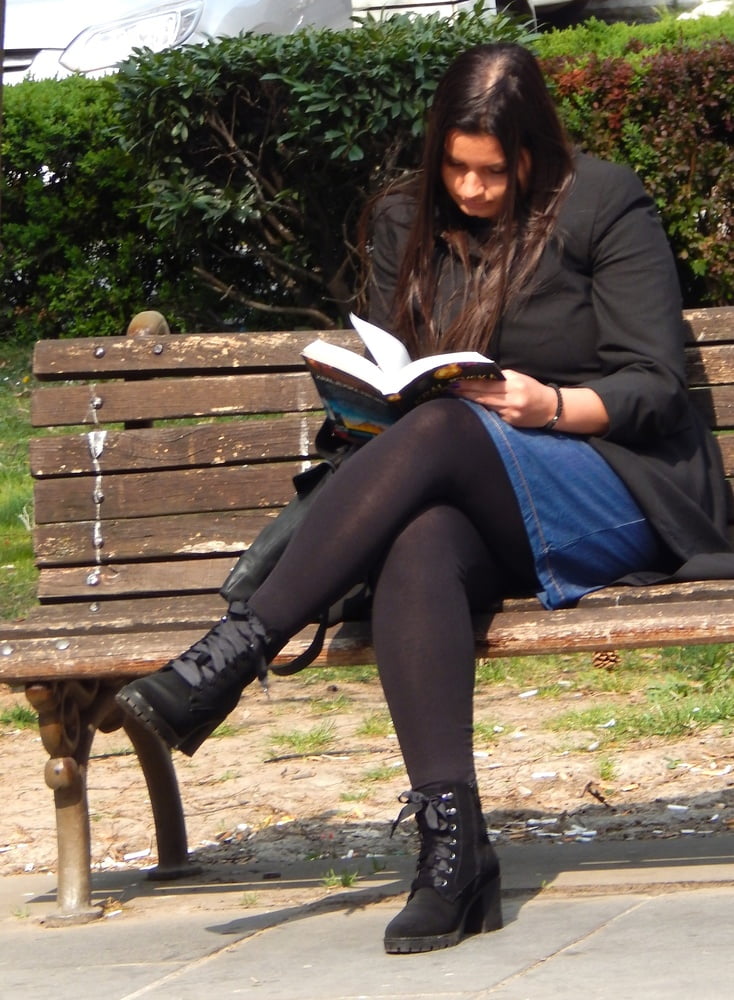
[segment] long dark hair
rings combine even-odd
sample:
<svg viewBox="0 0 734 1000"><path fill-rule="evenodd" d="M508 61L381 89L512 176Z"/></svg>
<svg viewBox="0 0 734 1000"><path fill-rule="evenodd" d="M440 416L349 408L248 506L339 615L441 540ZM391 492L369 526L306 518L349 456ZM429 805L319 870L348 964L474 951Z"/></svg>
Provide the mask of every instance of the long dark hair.
<svg viewBox="0 0 734 1000"><path fill-rule="evenodd" d="M414 357L458 348L485 351L502 317L527 292L542 253L550 237L561 199L573 174L571 150L536 59L526 48L512 43L488 43L470 49L456 59L439 83L429 115L421 171L400 186L413 189L418 209L406 245L392 310L395 330ZM481 230L479 241L470 241L471 222L457 210L440 177L446 139L451 130L494 137L501 144L508 168L508 189L500 216ZM436 238L445 240L450 252L463 264L466 278L459 302L449 303L449 315L436 315ZM522 151L530 154L530 171L525 184L517 182Z"/></svg>

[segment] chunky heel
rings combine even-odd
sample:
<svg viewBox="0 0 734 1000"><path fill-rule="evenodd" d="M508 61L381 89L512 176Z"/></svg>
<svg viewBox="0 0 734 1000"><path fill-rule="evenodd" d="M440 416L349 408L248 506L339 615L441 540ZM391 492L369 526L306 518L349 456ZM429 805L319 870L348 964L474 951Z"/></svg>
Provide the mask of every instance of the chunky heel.
<svg viewBox="0 0 734 1000"><path fill-rule="evenodd" d="M187 756L192 757L199 748L222 723L226 717L209 723L189 735L174 747Z"/></svg>
<svg viewBox="0 0 734 1000"><path fill-rule="evenodd" d="M499 875L489 882L479 893L468 911L464 926L464 931L467 935L471 934L486 933L501 929L503 925L503 920L501 904L501 879Z"/></svg>

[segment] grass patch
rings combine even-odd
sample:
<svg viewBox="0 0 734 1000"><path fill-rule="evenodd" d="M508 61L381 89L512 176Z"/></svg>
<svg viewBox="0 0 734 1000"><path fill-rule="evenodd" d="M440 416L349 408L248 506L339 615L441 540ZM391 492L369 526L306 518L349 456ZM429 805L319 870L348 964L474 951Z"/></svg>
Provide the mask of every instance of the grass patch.
<svg viewBox="0 0 734 1000"><path fill-rule="evenodd" d="M714 691L723 690L731 686L734 679L734 654L730 645L710 645L693 647L671 647L660 651L660 663L666 672L673 672L681 674L683 679L700 684L705 691Z"/></svg>
<svg viewBox="0 0 734 1000"><path fill-rule="evenodd" d="M506 686L519 691L537 689L539 697L560 697L570 691L583 692L591 691L619 694L629 694L652 682L661 670L659 651L621 651L619 664L612 670L594 667L590 653L568 655L513 657L503 659L480 661L477 665L477 687L491 689L497 686Z"/></svg>
<svg viewBox="0 0 734 1000"><path fill-rule="evenodd" d="M734 726L734 657L730 644L620 652L619 661L612 669L594 666L591 654L575 654L570 656L524 657L478 663L477 685L489 689L501 687L519 695L524 691L537 690L537 697L558 698L570 695L583 698L580 707L557 713L545 726L552 731L588 736L591 731L599 746L622 745L644 738L676 739L715 725L722 725L727 732ZM491 739L490 727L478 722L475 737L477 743Z"/></svg>
<svg viewBox="0 0 734 1000"><path fill-rule="evenodd" d="M709 693L690 691L674 696L651 694L643 706L623 706L607 703L589 708L561 713L546 724L550 730L560 732L592 731L602 745L611 744L624 745L641 738L658 737L669 739L685 736L702 729L721 723L729 730L734 719L734 690Z"/></svg>
<svg viewBox="0 0 734 1000"><path fill-rule="evenodd" d="M340 801L349 803L352 802L361 802L366 800L369 796L369 791L365 789L361 789L353 792L344 792L339 795Z"/></svg>
<svg viewBox="0 0 734 1000"><path fill-rule="evenodd" d="M376 666L368 664L342 667L320 667L315 670L304 671L300 676L301 682L306 686L329 684L337 687L341 683L371 683L378 678Z"/></svg>
<svg viewBox="0 0 734 1000"><path fill-rule="evenodd" d="M370 783L380 783L394 780L397 774L402 774L401 768L392 767L385 765L371 768L364 772L364 780Z"/></svg>
<svg viewBox="0 0 734 1000"><path fill-rule="evenodd" d="M505 728L494 723L482 721L478 721L474 723L474 742L475 746L495 744Z"/></svg>
<svg viewBox="0 0 734 1000"><path fill-rule="evenodd" d="M38 721L37 713L25 705L17 705L7 709L0 710L0 725L20 729L36 728Z"/></svg>
<svg viewBox="0 0 734 1000"><path fill-rule="evenodd" d="M600 758L598 763L600 780L604 782L613 782L617 775L617 767L613 758L604 756Z"/></svg>
<svg viewBox="0 0 734 1000"><path fill-rule="evenodd" d="M330 697L326 696L309 699L309 707L314 714L329 714L343 711L347 711L350 705L350 699L344 694L338 693Z"/></svg>
<svg viewBox="0 0 734 1000"><path fill-rule="evenodd" d="M356 730L356 735L371 738L386 739L390 736L395 734L393 723L391 718L389 712L385 711L371 713L364 718Z"/></svg>
<svg viewBox="0 0 734 1000"><path fill-rule="evenodd" d="M227 770L217 777L212 778L213 783L223 783L237 779L239 776L238 772L230 770Z"/></svg>
<svg viewBox="0 0 734 1000"><path fill-rule="evenodd" d="M211 736L217 738L224 738L236 736L241 728L226 720L225 720L214 730Z"/></svg>
<svg viewBox="0 0 734 1000"><path fill-rule="evenodd" d="M31 348L5 344L0 349L0 619L9 620L21 616L34 605L37 575L33 562L32 533L33 522L32 485L28 467L28 444L30 436L30 424Z"/></svg>
<svg viewBox="0 0 734 1000"><path fill-rule="evenodd" d="M299 755L308 755L317 754L329 749L333 746L336 740L336 736L333 724L329 723L316 726L306 731L281 732L272 735L270 742L273 752L278 753L291 753Z"/></svg>
<svg viewBox="0 0 734 1000"><path fill-rule="evenodd" d="M330 869L321 880L326 888L352 888L360 878L360 873L358 870L350 871L343 870L337 873L334 869Z"/></svg>

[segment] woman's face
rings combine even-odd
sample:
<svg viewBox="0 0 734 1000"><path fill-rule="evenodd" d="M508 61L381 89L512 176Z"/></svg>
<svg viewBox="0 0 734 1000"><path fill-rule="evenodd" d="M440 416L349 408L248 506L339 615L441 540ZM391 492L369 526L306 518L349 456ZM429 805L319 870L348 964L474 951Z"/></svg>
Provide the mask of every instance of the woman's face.
<svg viewBox="0 0 734 1000"><path fill-rule="evenodd" d="M489 220L496 219L501 212L507 192L509 179L506 157L499 141L493 135L466 133L457 130L450 130L446 138L441 169L441 177L447 192L459 209L465 215ZM524 149L521 153L518 174L518 182L522 188L527 181L530 165L530 156Z"/></svg>

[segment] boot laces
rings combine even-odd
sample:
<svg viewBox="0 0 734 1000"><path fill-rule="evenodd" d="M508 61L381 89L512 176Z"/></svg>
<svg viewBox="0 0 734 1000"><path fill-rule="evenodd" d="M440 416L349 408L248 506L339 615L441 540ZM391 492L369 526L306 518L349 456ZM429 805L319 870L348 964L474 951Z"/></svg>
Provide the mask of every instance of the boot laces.
<svg viewBox="0 0 734 1000"><path fill-rule="evenodd" d="M422 884L427 885L445 887L454 870L457 825L455 821L457 810L454 804L454 792L449 792L426 795L420 791L410 790L399 795L399 800L405 804L391 827L391 837L400 823L411 816L416 815L423 836L418 861L418 874L414 888Z"/></svg>
<svg viewBox="0 0 734 1000"><path fill-rule="evenodd" d="M232 602L228 612L208 633L177 658L173 665L193 686L200 686L233 669L237 669L243 657L258 647L262 650L267 640L267 634L263 625L250 609L241 602ZM264 683L267 673L267 667L264 656L260 654L257 669L258 678Z"/></svg>

